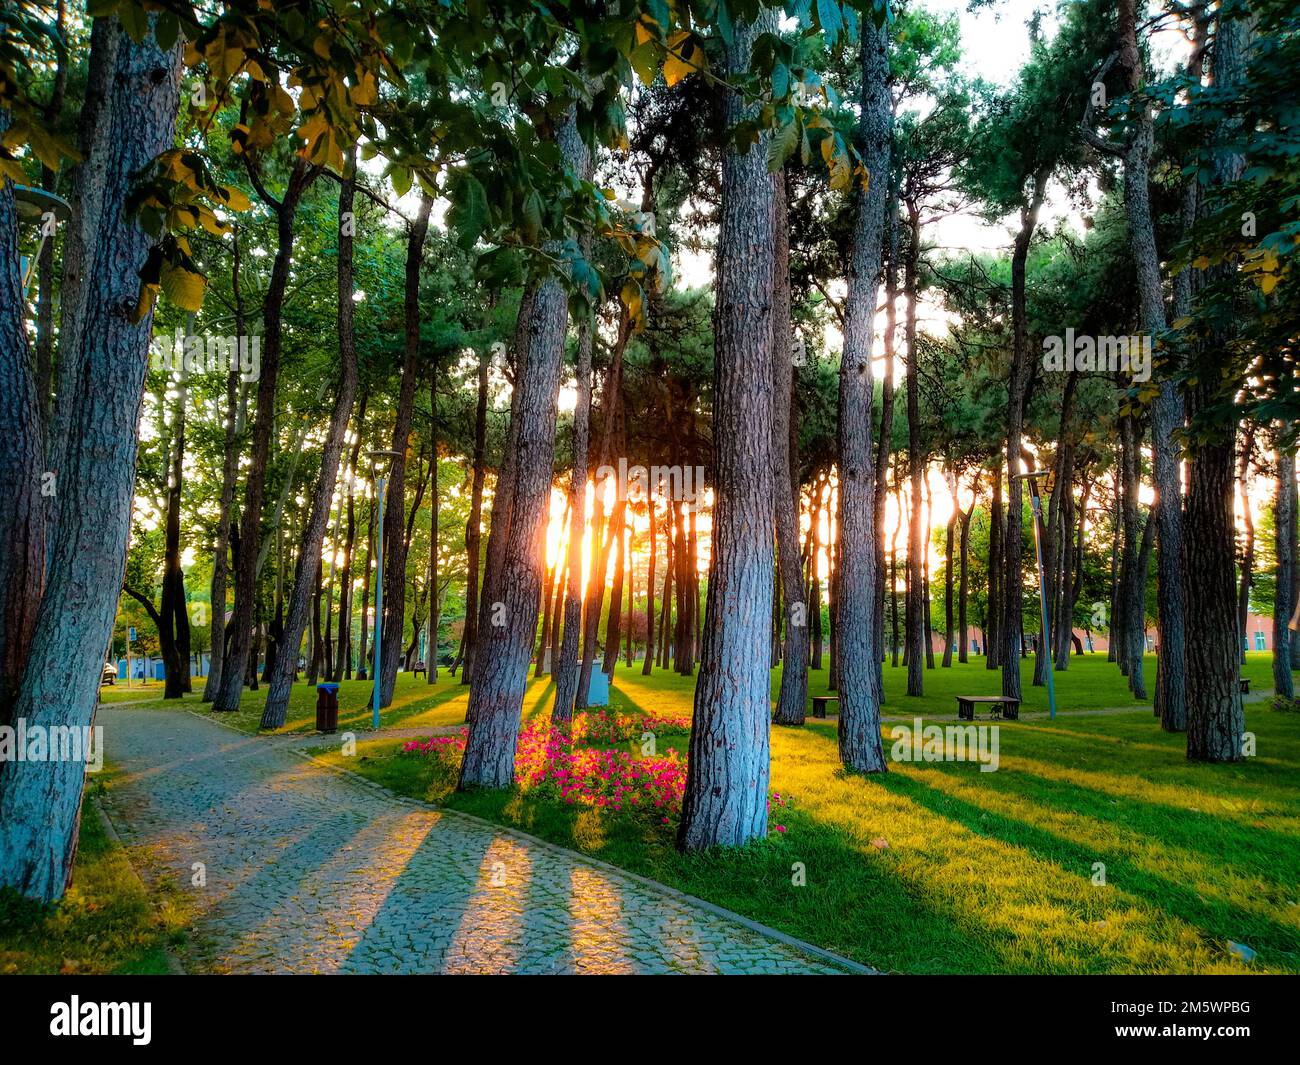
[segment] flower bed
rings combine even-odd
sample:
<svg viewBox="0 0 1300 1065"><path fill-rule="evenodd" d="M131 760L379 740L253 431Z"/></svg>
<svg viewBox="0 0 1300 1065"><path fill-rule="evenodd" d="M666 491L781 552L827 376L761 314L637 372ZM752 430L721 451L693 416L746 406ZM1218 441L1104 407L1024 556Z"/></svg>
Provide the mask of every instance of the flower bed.
<svg viewBox="0 0 1300 1065"><path fill-rule="evenodd" d="M576 715L570 731L534 722L520 730L516 752L516 786L523 791L570 805L576 804L639 815L668 825L680 815L685 788L687 759L669 747L666 754L639 758L625 750L598 747L591 744L637 740L647 731L659 736L689 733L689 719L653 716L613 715L603 712ZM402 747L403 753L432 757L448 772L458 767L467 743L468 727L455 734L408 741ZM768 810L788 806L788 799L775 792L768 798ZM772 831L783 835L786 826L774 824Z"/></svg>

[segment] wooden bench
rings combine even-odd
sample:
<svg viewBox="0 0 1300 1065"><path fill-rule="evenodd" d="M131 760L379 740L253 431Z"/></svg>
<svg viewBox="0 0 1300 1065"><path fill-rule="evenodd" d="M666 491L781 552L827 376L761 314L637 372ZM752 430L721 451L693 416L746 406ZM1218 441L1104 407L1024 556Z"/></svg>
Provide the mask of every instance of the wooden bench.
<svg viewBox="0 0 1300 1065"><path fill-rule="evenodd" d="M1019 700L1005 696L957 696L958 708L958 718L962 720L974 720L975 704L990 704L990 718L997 719L1018 720Z"/></svg>
<svg viewBox="0 0 1300 1065"><path fill-rule="evenodd" d="M412 670L412 675L417 676L421 674L426 674L426 669L424 661L420 661L415 663Z"/></svg>
<svg viewBox="0 0 1300 1065"><path fill-rule="evenodd" d="M838 703L838 697L834 696L813 696L813 717L818 718L825 719L827 715L827 705L830 703Z"/></svg>
<svg viewBox="0 0 1300 1065"><path fill-rule="evenodd" d="M1250 694L1250 678L1240 678L1240 694Z"/></svg>

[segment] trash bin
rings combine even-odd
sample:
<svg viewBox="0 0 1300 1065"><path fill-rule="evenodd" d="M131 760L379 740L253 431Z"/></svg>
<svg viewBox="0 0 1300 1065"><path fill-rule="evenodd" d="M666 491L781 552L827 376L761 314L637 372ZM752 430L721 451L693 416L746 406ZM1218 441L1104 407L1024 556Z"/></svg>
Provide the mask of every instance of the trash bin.
<svg viewBox="0 0 1300 1065"><path fill-rule="evenodd" d="M322 683L317 685L318 697L316 707L316 731L323 733L336 733L338 724L338 713L339 709L337 695L339 685L335 683Z"/></svg>

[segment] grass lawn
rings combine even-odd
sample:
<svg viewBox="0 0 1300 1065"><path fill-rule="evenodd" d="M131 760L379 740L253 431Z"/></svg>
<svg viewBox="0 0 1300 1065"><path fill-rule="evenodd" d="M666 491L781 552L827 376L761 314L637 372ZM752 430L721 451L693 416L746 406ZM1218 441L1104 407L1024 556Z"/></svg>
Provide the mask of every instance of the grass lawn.
<svg viewBox="0 0 1300 1065"><path fill-rule="evenodd" d="M432 759L400 754L401 740L383 737L361 743L355 758L329 757L401 793L430 799L601 857L871 965L897 972L1038 973L1300 971L1300 715L1277 713L1261 701L1247 707L1247 728L1256 735L1257 755L1236 766L1189 765L1182 736L1165 735L1151 719L1149 704L1133 704L1115 667L1097 656L1078 659L1057 680L1062 717L1001 726L999 771L982 774L974 763L899 763L881 778L846 775L838 766L833 720L772 732L772 787L793 802L772 815L787 831L741 850L683 857L673 846L673 828L517 792L460 794ZM981 659L949 671L926 672L923 699L890 694L886 714L953 714L953 693L994 693L998 681ZM643 679L638 668L617 674L613 708L689 716L694 680L659 671ZM441 685L442 702L399 678L399 696L412 699L392 715L403 724L453 724L463 716L464 688ZM548 684L532 681L525 699L525 715L549 712ZM1252 655L1245 672L1258 690L1268 690L1267 654ZM1135 705L1133 713L1070 716L1070 710ZM1026 675L1026 710L1045 709L1045 692L1030 687ZM1249 967L1229 952L1229 939L1259 954ZM901 691L903 673L886 667L887 692ZM806 870L806 886L791 883L797 862ZM1094 885L1099 862L1105 865L1105 885Z"/></svg>
<svg viewBox="0 0 1300 1065"><path fill-rule="evenodd" d="M1000 672L985 669L982 656L963 666L924 672L925 696L905 696L905 672L886 665L886 715L940 714L954 715L956 694L1000 694ZM399 673L392 704L381 711L381 727L436 727L463 723L468 701L468 688L443 670L436 685L428 685L424 676ZM1070 670L1055 675L1058 709L1071 710L1150 705L1136 702L1128 691L1126 681L1102 654L1073 657ZM619 665L611 705L622 710L655 709L655 704L643 705L636 700L657 699L660 688L671 694L671 713L683 713L680 700L685 697L688 711L694 680L655 670L656 684L648 690L639 685L641 662L630 670ZM340 728L357 730L371 727L370 681L344 681L339 689ZM283 733L312 733L315 727L316 688L301 682L293 686ZM264 684L256 691L245 689L238 712L209 716L242 731L257 734L267 692ZM1242 674L1251 678L1253 692L1271 689L1271 659L1267 653L1251 653ZM1046 687L1032 687L1033 659L1021 662L1025 712L1047 711ZM549 678L530 679L525 700L525 714L551 699ZM810 696L827 694L827 670L810 673ZM1144 673L1149 693L1155 689L1155 659L1147 655ZM144 694L133 688L133 699L160 699L162 684L157 682ZM123 702L121 686L101 689L103 702ZM210 714L195 694L184 701L188 709ZM779 689L781 672L779 666L772 674L773 698ZM620 690L625 677L634 679L627 692ZM175 708L173 703L159 703L157 709ZM201 681L196 679L195 692L201 691Z"/></svg>
<svg viewBox="0 0 1300 1065"><path fill-rule="evenodd" d="M167 973L166 945L181 935L185 920L179 897L168 891L148 894L133 872L122 848L107 834L89 797L102 792L112 770L105 768L88 783L72 886L61 901L47 907L8 890L0 891L0 974L158 974Z"/></svg>

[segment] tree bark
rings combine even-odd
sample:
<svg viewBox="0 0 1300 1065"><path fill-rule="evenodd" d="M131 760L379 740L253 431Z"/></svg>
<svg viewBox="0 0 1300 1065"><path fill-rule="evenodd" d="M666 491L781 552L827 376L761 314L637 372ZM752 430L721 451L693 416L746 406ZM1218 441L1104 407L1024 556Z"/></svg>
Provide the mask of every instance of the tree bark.
<svg viewBox="0 0 1300 1065"><path fill-rule="evenodd" d="M1300 531L1297 527L1297 496L1296 461L1294 453L1284 453L1279 450L1277 494L1275 510L1277 571L1276 592L1273 621L1273 651L1272 660L1275 695L1294 698L1294 685L1291 662L1291 642L1295 636L1288 626L1296 607L1294 598Z"/></svg>
<svg viewBox="0 0 1300 1065"><path fill-rule="evenodd" d="M545 541L545 521L552 480L556 412L567 321L567 297L559 278L547 277L537 288L528 325L529 339L517 369L512 417L518 419L510 435L513 448L508 527L502 528L496 520L496 502L487 551L493 557L493 541L506 537L497 549L501 560L500 579L485 581L485 592L495 597L501 608L491 612L505 622L480 631L481 643L469 700L469 731L459 782L461 790L476 787L508 788L514 780L514 761L528 667L536 625ZM558 141L564 163L575 175L586 173L587 151L579 136L572 108L559 129Z"/></svg>
<svg viewBox="0 0 1300 1065"><path fill-rule="evenodd" d="M1009 391L1007 448L1008 470L1008 500L1005 543L1005 586L1001 589L1004 599L1000 636L1005 656L1002 665L1002 695L1021 699L1020 661L1022 649L1022 572L1023 482L1021 478L1022 433L1029 388L1028 339L1026 296L1026 269L1028 252L1044 196L1049 172L1044 168L1034 175L1031 201L1021 210L1021 227L1016 237L1011 266L1012 280L1013 358Z"/></svg>
<svg viewBox="0 0 1300 1065"><path fill-rule="evenodd" d="M851 247L843 347L839 383L839 511L835 597L840 703L837 746L845 768L861 772L884 772L887 768L881 743L879 701L874 682L875 562L875 475L871 442L873 394L871 352L889 173L892 110L888 86L887 31L864 19L861 52L862 81L858 149L872 179L867 190L859 192Z"/></svg>
<svg viewBox="0 0 1300 1065"><path fill-rule="evenodd" d="M407 546L408 538L405 534L406 453L412 426L415 389L419 373L420 329L419 279L432 199L422 194L419 210L409 232L405 270L404 324L404 351L401 384L390 448L395 454L391 459L383 530L384 590L382 643L380 649L380 677L371 679L379 685L381 708L391 704L404 632Z"/></svg>
<svg viewBox="0 0 1300 1065"><path fill-rule="evenodd" d="M684 850L740 844L767 835L770 709L769 653L774 559L772 388L774 185L761 143L744 155L728 148L722 159L722 201L717 250L717 301L715 314L714 427L715 498L707 601L678 845ZM755 23L736 22L733 44L723 47L728 74L747 72L754 41L760 33L776 31L776 13L761 9ZM749 111L738 94L728 91L724 102L727 125L738 123Z"/></svg>
<svg viewBox="0 0 1300 1065"><path fill-rule="evenodd" d="M180 48L159 49L151 27L138 45L114 22L117 41L111 80L98 120L91 153L98 177L81 203L85 274L76 347L63 350L60 363L82 386L59 392L60 424L66 430L58 469L57 525L50 549L49 568L12 717L40 727L88 727L93 723L103 662L121 588L132 507L133 476L152 315L132 320L140 289L139 273L154 240L125 213L132 176L172 143L179 98ZM67 759L44 763L10 760L0 763L0 885L43 901L61 897L70 878L86 764ZM5 390L22 404L5 410L23 423L6 436L22 437L29 424L39 430L37 397L26 346L10 349L6 342L0 371ZM23 508L4 511L4 555L42 529L26 509L33 487L22 478L40 470L20 466L13 482L23 496ZM14 639L26 631L27 601L12 609L6 601L6 628ZM13 230L11 195L7 188L0 200L0 234ZM7 299L15 294L16 266L8 256L1 280ZM26 579L14 592L20 597L40 588ZM40 463L39 442L34 454L20 453L20 461ZM35 548L26 546L22 566L29 565Z"/></svg>
<svg viewBox="0 0 1300 1065"><path fill-rule="evenodd" d="M591 407L591 370L593 323L590 313L584 313L578 327L576 370L577 399L575 404L573 448L570 472L569 502L570 510L567 587L564 606L563 634L556 671L556 692L551 720L561 725L571 721L577 692L579 671L578 652L583 630L582 552L588 478L588 443ZM602 501L596 498L593 509L599 510Z"/></svg>
<svg viewBox="0 0 1300 1065"><path fill-rule="evenodd" d="M301 197L319 172L300 157L295 157L282 201L262 196L277 218L277 247L264 303L264 327L263 348L244 508L241 520L241 540L243 547L235 574L234 604L228 666L223 672L221 686L213 701L213 712L234 712L239 706L249 656L258 564L257 546L266 489L266 472L272 441L283 332L283 305L294 245L294 224ZM306 567L309 580L314 568ZM255 172L250 161L250 176Z"/></svg>
<svg viewBox="0 0 1300 1065"><path fill-rule="evenodd" d="M353 237L344 217L352 214L355 194L355 162L353 158L339 192L338 207L339 226L337 276L337 313L339 333L340 381L331 415L310 512L299 547L297 568L284 627L282 646L285 653L278 654L271 674L260 728L275 729L284 726L291 685L296 676L297 654L306 620L313 578L319 588L324 533L328 521L348 424L357 392L358 372L354 328ZM317 613L313 623L313 644L317 643L319 601L317 597ZM316 680L314 667L309 682ZM318 657L314 646L313 661Z"/></svg>

